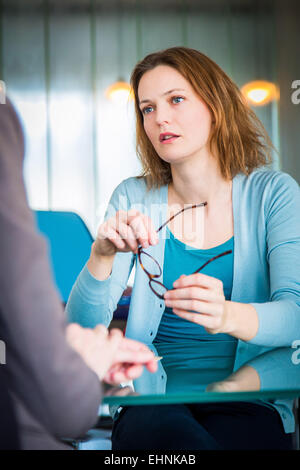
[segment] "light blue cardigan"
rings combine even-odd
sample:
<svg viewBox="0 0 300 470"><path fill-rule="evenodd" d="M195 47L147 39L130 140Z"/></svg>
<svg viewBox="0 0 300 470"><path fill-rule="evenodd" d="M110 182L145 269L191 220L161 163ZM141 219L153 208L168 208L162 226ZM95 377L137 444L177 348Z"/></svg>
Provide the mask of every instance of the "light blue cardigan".
<svg viewBox="0 0 300 470"><path fill-rule="evenodd" d="M259 328L256 336L250 342L238 341L234 371L257 355L275 347L290 347L295 339L300 339L300 192L298 183L286 173L262 169L254 170L248 177L240 173L233 178L232 192L234 224L234 264L233 283L231 301L249 303L255 307L259 320ZM118 302L125 288L136 257L131 253L118 253L115 258L111 275L106 281L99 281L93 277L85 265L72 290L66 308L69 322L77 322L86 327L93 327L100 322L109 325ZM154 295L148 285L148 279L137 261L126 331L126 336L139 340L145 343L151 343L155 337L165 308L164 302ZM143 178L129 178L121 183L113 193L105 217L109 218L118 210L137 209L151 217L155 227L159 227L167 218L168 186L148 191ZM293 431L293 420L291 412L291 400L281 400L276 407L281 414L286 432ZM151 246L147 250L163 267L164 263L164 241L166 237L166 227L160 231L161 241L155 246Z"/></svg>

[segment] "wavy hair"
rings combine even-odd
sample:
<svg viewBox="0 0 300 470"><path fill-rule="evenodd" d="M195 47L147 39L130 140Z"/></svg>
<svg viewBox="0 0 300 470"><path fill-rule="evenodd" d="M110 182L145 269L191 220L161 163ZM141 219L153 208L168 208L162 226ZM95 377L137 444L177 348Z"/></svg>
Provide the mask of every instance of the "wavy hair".
<svg viewBox="0 0 300 470"><path fill-rule="evenodd" d="M190 83L197 94L206 104L211 112L213 122L209 139L210 150L218 158L221 173L225 179L230 179L240 172L249 175L255 168L271 164L272 160L271 149L275 150L269 137L262 123L251 109L237 86L215 62L202 53L194 49L183 47L173 47L168 49L149 54L135 66L130 80L134 95L136 119L136 150L142 164L143 171L140 177L146 177L148 188L157 187L170 183L172 179L170 164L162 160L157 153L145 132L143 122L143 115L139 107L138 90L139 84L143 74L159 65L165 65L173 67Z"/></svg>

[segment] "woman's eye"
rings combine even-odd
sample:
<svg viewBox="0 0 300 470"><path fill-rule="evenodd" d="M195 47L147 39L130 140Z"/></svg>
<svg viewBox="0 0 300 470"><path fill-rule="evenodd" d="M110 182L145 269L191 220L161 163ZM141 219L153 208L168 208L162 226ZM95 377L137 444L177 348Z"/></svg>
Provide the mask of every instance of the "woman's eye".
<svg viewBox="0 0 300 470"><path fill-rule="evenodd" d="M184 99L185 98L181 97L177 96L179 97L173 97L172 100L175 104L182 102Z"/></svg>
<svg viewBox="0 0 300 470"><path fill-rule="evenodd" d="M153 108L152 106L148 106L144 108L143 107L142 112L144 114L148 114L152 112Z"/></svg>

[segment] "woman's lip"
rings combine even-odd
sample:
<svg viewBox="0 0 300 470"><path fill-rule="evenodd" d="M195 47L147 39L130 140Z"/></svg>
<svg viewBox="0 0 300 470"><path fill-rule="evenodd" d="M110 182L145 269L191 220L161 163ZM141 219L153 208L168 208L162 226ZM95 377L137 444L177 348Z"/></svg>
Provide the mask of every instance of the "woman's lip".
<svg viewBox="0 0 300 470"><path fill-rule="evenodd" d="M162 140L160 138L160 143L162 144L166 144L174 142L176 139L180 137L181 136L175 135L174 136L168 139Z"/></svg>

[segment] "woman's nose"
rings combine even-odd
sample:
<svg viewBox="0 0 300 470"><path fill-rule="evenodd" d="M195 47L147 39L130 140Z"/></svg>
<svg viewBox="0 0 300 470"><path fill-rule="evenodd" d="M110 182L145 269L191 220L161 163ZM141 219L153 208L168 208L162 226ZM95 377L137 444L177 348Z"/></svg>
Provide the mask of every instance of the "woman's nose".
<svg viewBox="0 0 300 470"><path fill-rule="evenodd" d="M161 125L165 123L170 123L171 119L171 113L167 106L161 106L156 108L156 121L158 125Z"/></svg>

